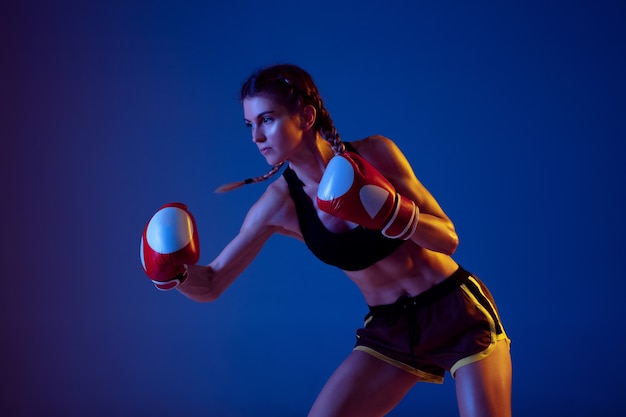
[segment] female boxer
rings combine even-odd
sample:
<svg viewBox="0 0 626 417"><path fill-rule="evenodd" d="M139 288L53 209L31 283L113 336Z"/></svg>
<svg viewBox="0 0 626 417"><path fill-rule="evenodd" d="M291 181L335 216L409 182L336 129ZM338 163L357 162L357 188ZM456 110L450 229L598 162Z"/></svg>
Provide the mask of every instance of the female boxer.
<svg viewBox="0 0 626 417"><path fill-rule="evenodd" d="M501 323L493 298L480 280L455 262L451 256L459 243L453 224L433 197L417 178L405 156L391 140L379 135L350 142L342 141L310 75L301 68L291 65L277 65L257 71L242 85L241 94L245 123L250 128L252 140L272 169L265 175L222 187L221 191L268 179L285 164L283 174L268 185L264 193L250 209L237 235L208 266L197 265L197 245L186 246L181 256L158 257L156 270L168 270L155 283L163 289L173 287L193 300L203 302L215 300L251 262L271 235L278 233L302 240L317 258L342 270L359 288L369 307L363 328L357 329L354 349L332 375L312 406L309 416L383 416L395 407L417 382L441 383L447 370L455 379L458 406L461 416L509 416L511 412L511 363L508 338Z"/></svg>

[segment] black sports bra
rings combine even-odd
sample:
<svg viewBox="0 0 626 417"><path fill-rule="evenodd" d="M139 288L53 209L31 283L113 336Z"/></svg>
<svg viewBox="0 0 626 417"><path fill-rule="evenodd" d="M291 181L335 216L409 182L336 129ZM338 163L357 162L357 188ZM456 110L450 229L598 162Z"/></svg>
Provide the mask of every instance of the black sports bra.
<svg viewBox="0 0 626 417"><path fill-rule="evenodd" d="M360 226L345 232L337 233L328 230L320 220L313 203L303 189L303 184L292 169L287 167L283 173L296 209L300 229L306 245L311 252L323 262L338 267L343 270L352 271L362 270L385 258L406 241L403 240L386 238L380 231L368 229ZM349 143L345 143L347 151L356 152Z"/></svg>

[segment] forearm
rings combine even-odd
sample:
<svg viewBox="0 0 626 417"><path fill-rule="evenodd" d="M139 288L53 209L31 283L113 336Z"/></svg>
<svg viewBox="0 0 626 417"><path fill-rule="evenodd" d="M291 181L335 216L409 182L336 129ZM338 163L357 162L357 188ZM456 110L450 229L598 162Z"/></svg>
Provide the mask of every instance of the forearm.
<svg viewBox="0 0 626 417"><path fill-rule="evenodd" d="M235 261L229 261L223 264L217 259L207 266L199 265L186 265L187 277L183 283L177 287L180 292L192 300L199 302L211 302L216 300L240 275L254 258L253 254L248 253L240 257Z"/></svg>
<svg viewBox="0 0 626 417"><path fill-rule="evenodd" d="M423 212L419 214L418 223L415 232L410 239L417 244L426 249L450 255L454 253L458 245L458 237L455 231L454 226L451 221Z"/></svg>
<svg viewBox="0 0 626 417"><path fill-rule="evenodd" d="M271 229L266 229L261 233L258 229L254 229L257 233L247 233L245 227L223 250L208 266L196 265L186 265L187 277L183 283L177 287L179 291L192 300L200 302L208 302L216 300L242 273L250 264L258 254L271 233Z"/></svg>

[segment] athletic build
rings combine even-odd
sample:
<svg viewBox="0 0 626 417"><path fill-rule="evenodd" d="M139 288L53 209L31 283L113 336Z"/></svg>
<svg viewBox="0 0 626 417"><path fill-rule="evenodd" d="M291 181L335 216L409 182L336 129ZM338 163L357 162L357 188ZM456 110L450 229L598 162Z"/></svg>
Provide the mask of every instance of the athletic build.
<svg viewBox="0 0 626 417"><path fill-rule="evenodd" d="M279 233L303 241L323 261L337 265L359 288L369 308L364 327L358 330L356 347L330 378L310 410L309 416L382 416L391 411L418 381L440 382L446 369L455 377L460 416L510 416L511 366L508 339L501 324L493 299L482 282L459 266L451 257L459 243L453 224L427 189L419 182L404 155L389 138L374 136L351 142L351 150L346 150L309 74L294 65L278 65L258 71L243 84L241 96L246 124L250 127L253 141L272 169L266 175L225 187L230 188L267 179L287 163L285 174L273 181L249 211L237 235L208 266L197 265L198 245L194 243L195 229L191 216L184 207L179 210L185 226L177 229L179 244L169 249L157 249L149 229L163 230L149 222L142 240L142 260L147 273L160 289L174 287L192 300L203 302L216 300L252 261L272 234ZM304 231L314 215L331 234L348 236L352 233L363 233L377 245L363 260L363 253L346 248L337 253L338 245L328 251L316 244L316 232Z"/></svg>

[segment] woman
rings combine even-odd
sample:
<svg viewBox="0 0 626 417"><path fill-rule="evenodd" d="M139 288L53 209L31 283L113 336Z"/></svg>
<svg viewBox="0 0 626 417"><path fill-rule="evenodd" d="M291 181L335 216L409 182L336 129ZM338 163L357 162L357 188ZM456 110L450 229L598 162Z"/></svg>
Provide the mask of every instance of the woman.
<svg viewBox="0 0 626 417"><path fill-rule="evenodd" d="M238 234L208 266L185 264L186 276L176 288L191 299L201 302L214 301L252 261L272 234L279 233L304 241L318 258L343 270L361 291L370 309L364 327L358 330L356 346L327 382L311 409L309 416L383 416L395 407L412 387L419 381L441 383L446 370L455 378L458 405L462 416L507 416L511 414L511 365L508 339L501 325L492 297L480 281L451 259L459 242L453 224L427 189L419 182L406 158L392 141L379 135L347 143L342 142L309 74L294 65L277 65L257 71L242 86L241 95L246 125L250 128L253 142L272 168L266 175L223 187L222 191L270 178L286 162L284 174L273 181L249 211ZM362 214L367 198L352 190L344 196L336 183L346 176L344 169L353 169L354 181L388 191L392 197L384 209L398 212L394 219L368 223ZM346 156L339 169L330 174L329 162L335 155ZM389 225L402 231L389 238Z"/></svg>

